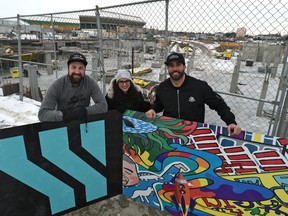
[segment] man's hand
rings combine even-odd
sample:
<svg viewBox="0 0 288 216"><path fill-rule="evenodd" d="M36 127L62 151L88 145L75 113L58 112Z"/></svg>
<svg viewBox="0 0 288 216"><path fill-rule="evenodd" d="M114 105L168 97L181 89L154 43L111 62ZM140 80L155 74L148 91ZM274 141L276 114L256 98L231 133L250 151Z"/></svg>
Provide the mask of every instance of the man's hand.
<svg viewBox="0 0 288 216"><path fill-rule="evenodd" d="M152 109L149 110L145 113L147 118L152 119L154 119L156 116L156 112Z"/></svg>
<svg viewBox="0 0 288 216"><path fill-rule="evenodd" d="M64 111L62 111L63 115L63 121L68 122L74 120L82 120L86 119L87 115L87 111L85 107L80 106L78 107L62 110Z"/></svg>
<svg viewBox="0 0 288 216"><path fill-rule="evenodd" d="M231 135L236 135L240 134L241 130L241 128L237 125L233 123L231 124L229 124L227 130L228 128L228 134Z"/></svg>

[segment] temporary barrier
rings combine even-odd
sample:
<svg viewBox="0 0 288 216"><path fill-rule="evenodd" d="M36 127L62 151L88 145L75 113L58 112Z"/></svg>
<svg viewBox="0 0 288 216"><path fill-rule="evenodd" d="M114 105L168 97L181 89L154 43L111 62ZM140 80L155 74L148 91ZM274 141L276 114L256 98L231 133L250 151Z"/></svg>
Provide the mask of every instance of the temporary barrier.
<svg viewBox="0 0 288 216"><path fill-rule="evenodd" d="M238 136L229 136L227 128L219 126L200 123L166 117L158 117L154 119L147 119L144 113L132 111L126 111L123 117L116 111L110 111L106 114L102 114L91 117L87 122L55 123L40 123L4 129L0 132L0 180L4 186L0 192L0 211L2 216L19 215L27 216L34 215L61 215L99 201L122 193L126 196L173 215L249 215L257 214L288 215L287 200L288 169L287 150L288 140L247 131L242 131Z"/></svg>
<svg viewBox="0 0 288 216"><path fill-rule="evenodd" d="M228 136L228 128L166 117L159 117L155 119L147 119L144 114L131 111L127 111L124 116L123 135L123 140L125 151L123 158L123 194L136 200L167 212L173 215L249 215L259 214L288 215L287 199L288 171L287 149L288 140L247 131L242 131L238 136Z"/></svg>
<svg viewBox="0 0 288 216"><path fill-rule="evenodd" d="M66 124L62 122L48 123L39 123L17 127L1 129L0 138L0 179L2 186L0 193L0 211L2 216L19 215L26 216L37 215L42 216L60 214L81 208L87 205L116 195L121 194L122 169L121 114L115 111L111 111L105 114L100 114L89 118L87 122L79 122L77 121Z"/></svg>

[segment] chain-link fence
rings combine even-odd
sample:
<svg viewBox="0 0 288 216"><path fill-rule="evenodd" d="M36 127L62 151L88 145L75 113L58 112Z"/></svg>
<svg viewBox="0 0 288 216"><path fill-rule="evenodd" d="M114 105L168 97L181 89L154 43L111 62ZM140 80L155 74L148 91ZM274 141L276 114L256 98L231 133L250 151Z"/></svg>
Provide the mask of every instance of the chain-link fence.
<svg viewBox="0 0 288 216"><path fill-rule="evenodd" d="M114 75L116 70L123 67L130 68L134 76L134 81L143 87L151 98L155 85L167 77L167 72L163 64L166 54L172 51L182 52L186 56L187 66L187 73L197 78L207 81L226 101L236 116L238 123L243 129L266 134L281 136L287 136L288 131L287 126L287 53L288 9L283 1L254 1L248 0L236 1L194 0L160 0L133 3L89 10L26 16L19 15L18 18L8 18L0 20L0 34L2 38L9 38L10 42L1 45L1 60L2 82L11 82L11 79L3 79L9 75L13 75L10 69L14 67L20 68L20 77L25 85L26 77L22 76L26 64L37 64L39 68L38 83L43 94L53 80L67 73L66 61L70 53L77 51L82 52L88 60L87 74L97 79L105 94L107 84ZM207 107L206 122L221 125L225 125L217 114Z"/></svg>

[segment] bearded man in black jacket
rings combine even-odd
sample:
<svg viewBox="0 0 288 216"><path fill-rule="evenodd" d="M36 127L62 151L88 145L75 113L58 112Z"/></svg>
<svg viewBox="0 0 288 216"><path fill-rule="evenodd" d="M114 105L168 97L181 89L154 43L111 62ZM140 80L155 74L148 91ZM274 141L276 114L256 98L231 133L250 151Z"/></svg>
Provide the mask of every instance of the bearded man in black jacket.
<svg viewBox="0 0 288 216"><path fill-rule="evenodd" d="M166 116L177 118L204 123L205 111L205 103L212 109L216 111L221 118L227 125L229 135L237 135L241 132L241 128L237 125L234 114L231 111L229 107L220 95L213 91L213 90L206 82L190 76L185 73L186 66L184 56L179 53L170 53L165 61L170 77L161 83L160 83L156 90L156 98L150 110L146 111L146 118L155 118L156 113L163 111L163 115Z"/></svg>

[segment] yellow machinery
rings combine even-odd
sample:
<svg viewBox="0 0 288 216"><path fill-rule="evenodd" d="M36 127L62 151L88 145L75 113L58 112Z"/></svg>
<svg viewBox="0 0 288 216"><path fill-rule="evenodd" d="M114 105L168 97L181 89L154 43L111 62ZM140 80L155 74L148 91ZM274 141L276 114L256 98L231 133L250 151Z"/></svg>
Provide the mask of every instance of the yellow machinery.
<svg viewBox="0 0 288 216"><path fill-rule="evenodd" d="M232 58L233 54L233 51L231 50L226 50L226 51L219 53L215 54L214 57L216 58L228 60Z"/></svg>
<svg viewBox="0 0 288 216"><path fill-rule="evenodd" d="M232 50L228 50L223 53L223 58L226 60L232 59L231 58L233 54Z"/></svg>
<svg viewBox="0 0 288 216"><path fill-rule="evenodd" d="M150 83L141 79L134 79L133 82L138 85L142 88L144 88Z"/></svg>
<svg viewBox="0 0 288 216"><path fill-rule="evenodd" d="M10 73L13 79L14 78L19 78L19 71L18 67L12 67L14 68L10 68Z"/></svg>

